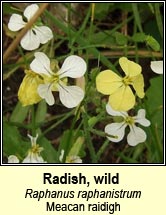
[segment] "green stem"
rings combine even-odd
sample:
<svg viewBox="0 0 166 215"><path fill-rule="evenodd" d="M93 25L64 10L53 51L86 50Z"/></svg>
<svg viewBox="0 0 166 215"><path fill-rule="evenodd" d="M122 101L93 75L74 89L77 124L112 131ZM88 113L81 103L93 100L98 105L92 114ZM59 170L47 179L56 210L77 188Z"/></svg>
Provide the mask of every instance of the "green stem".
<svg viewBox="0 0 166 215"><path fill-rule="evenodd" d="M35 137L36 135L36 131L35 118L35 114L34 105L32 105L31 110L31 123L32 127L31 125L32 136Z"/></svg>
<svg viewBox="0 0 166 215"><path fill-rule="evenodd" d="M68 113L62 118L57 122L49 127L49 128L44 131L40 137L41 138L42 137L47 133L58 126L60 124L68 118L73 114L73 110Z"/></svg>
<svg viewBox="0 0 166 215"><path fill-rule="evenodd" d="M68 29L68 33L69 47L72 47L71 43L72 44L71 28L71 3L67 3L68 11L67 18L67 22L68 24L67 25Z"/></svg>
<svg viewBox="0 0 166 215"><path fill-rule="evenodd" d="M91 129L93 128L89 129L89 131L97 135L102 137L106 137L106 133L101 131L99 131L95 129Z"/></svg>
<svg viewBox="0 0 166 215"><path fill-rule="evenodd" d="M161 143L159 139L159 138L156 126L155 125L151 125L149 128L149 130L151 134L151 136L153 143L154 148L158 150L155 150L156 158L157 162L162 162L163 157L162 155L163 151ZM148 118L150 119L151 118L151 114L149 112L147 105L145 105L145 108L147 112L147 116L149 116ZM153 152L152 147L150 147L150 153L153 154L154 154L154 150Z"/></svg>
<svg viewBox="0 0 166 215"><path fill-rule="evenodd" d="M162 39L163 37L163 28L162 19L160 11L160 9L159 4L161 3L155 3L155 10L156 20L158 27L161 37Z"/></svg>
<svg viewBox="0 0 166 215"><path fill-rule="evenodd" d="M97 163L97 158L95 150L92 142L91 139L90 131L88 129L88 119L86 113L84 113L83 116L83 121L84 129L86 140L87 146L89 150L91 159L92 161L92 163Z"/></svg>
<svg viewBox="0 0 166 215"><path fill-rule="evenodd" d="M135 20L136 23L140 32L143 32L143 30L141 22L140 13L138 9L138 4L136 3L132 3L132 7Z"/></svg>
<svg viewBox="0 0 166 215"><path fill-rule="evenodd" d="M135 62L137 62L137 64L139 59L138 58L138 47L136 42L134 43L135 45L135 54L136 52L135 58ZM137 26L135 21L134 24L134 34L137 33Z"/></svg>
<svg viewBox="0 0 166 215"><path fill-rule="evenodd" d="M67 139L68 139L68 143L69 143L67 148L66 146L66 149L64 153L63 160L64 163L65 161L65 160L70 148L69 147L73 144L71 143L70 143L72 139L73 130L75 126L76 122L78 118L79 112L80 114L80 109L82 105L80 103L80 105L76 111L74 118L72 121L72 122L69 132Z"/></svg>
<svg viewBox="0 0 166 215"><path fill-rule="evenodd" d="M99 160L101 156L107 147L110 142L107 138L100 148L97 153L97 159Z"/></svg>
<svg viewBox="0 0 166 215"><path fill-rule="evenodd" d="M18 47L19 52L22 57L24 62L23 62L26 66L27 69L28 65L27 59L23 52L22 48L19 46Z"/></svg>

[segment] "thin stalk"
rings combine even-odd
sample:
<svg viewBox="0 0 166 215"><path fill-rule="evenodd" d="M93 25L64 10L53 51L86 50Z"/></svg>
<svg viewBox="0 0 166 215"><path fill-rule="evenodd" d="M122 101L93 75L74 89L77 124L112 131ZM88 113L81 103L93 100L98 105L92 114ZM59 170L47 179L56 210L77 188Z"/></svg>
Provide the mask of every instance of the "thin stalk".
<svg viewBox="0 0 166 215"><path fill-rule="evenodd" d="M71 3L67 3L68 8L67 21L68 26L67 24L68 28L68 33L69 47L72 47L71 43L72 44L71 26Z"/></svg>
<svg viewBox="0 0 166 215"><path fill-rule="evenodd" d="M155 6L155 13L157 25L161 36L162 39L163 37L163 26L162 19L160 11L160 9L159 4L161 3L156 3L154 4Z"/></svg>
<svg viewBox="0 0 166 215"><path fill-rule="evenodd" d="M32 124L31 128L32 136L35 137L36 135L36 127L35 118L35 114L34 105L32 105L31 110L31 126Z"/></svg>
<svg viewBox="0 0 166 215"><path fill-rule="evenodd" d="M49 127L49 128L44 131L40 137L40 138L53 129L54 129L60 124L72 115L73 115L74 111L73 110L68 113L62 118L57 122Z"/></svg>
<svg viewBox="0 0 166 215"><path fill-rule="evenodd" d="M69 150L69 146L71 146L70 142L71 142L73 130L75 126L76 122L77 121L81 106L81 103L77 110L75 114L74 119L73 118L72 122L68 136L67 140L68 138L68 143L69 143L67 148L64 154L64 159L63 157L64 160L62 161L64 161Z"/></svg>
<svg viewBox="0 0 166 215"><path fill-rule="evenodd" d="M84 129L86 140L87 146L89 150L91 159L92 161L92 163L97 163L97 158L96 154L91 138L90 131L88 129L88 119L86 114L84 112L83 117L83 121Z"/></svg>
<svg viewBox="0 0 166 215"><path fill-rule="evenodd" d="M97 153L97 160L99 160L101 156L107 147L110 142L107 138L100 148Z"/></svg>

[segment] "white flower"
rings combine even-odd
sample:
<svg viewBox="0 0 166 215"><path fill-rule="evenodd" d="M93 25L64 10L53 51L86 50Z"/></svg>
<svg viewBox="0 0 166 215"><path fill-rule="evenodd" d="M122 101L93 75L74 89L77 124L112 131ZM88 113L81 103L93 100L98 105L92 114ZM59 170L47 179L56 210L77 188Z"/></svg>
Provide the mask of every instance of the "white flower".
<svg viewBox="0 0 166 215"><path fill-rule="evenodd" d="M68 155L66 158L65 163L82 163L82 160L79 156L75 155ZM65 151L62 149L60 153L59 160L61 163L63 161L64 153Z"/></svg>
<svg viewBox="0 0 166 215"><path fill-rule="evenodd" d="M163 61L151 61L151 62L150 66L153 71L154 72L158 74L163 74Z"/></svg>
<svg viewBox="0 0 166 215"><path fill-rule="evenodd" d="M38 144L36 144L37 137L38 139L38 135L37 133L36 137L33 137L30 135L27 136L30 138L32 146L31 149L29 149L27 157L21 162L23 163L46 163L40 155L40 153L43 149L41 146L40 148Z"/></svg>
<svg viewBox="0 0 166 215"><path fill-rule="evenodd" d="M45 26L37 26L35 23L31 28L24 36L21 40L21 46L26 50L33 50L37 49L40 45L40 44L44 44L48 42L49 40L53 38L53 34L50 28ZM25 27L25 25L28 23L24 21L22 16L17 14L13 14L10 18L8 25L8 28L12 31L18 31ZM37 4L30 4L24 11L24 15L28 21L31 19L39 8Z"/></svg>
<svg viewBox="0 0 166 215"><path fill-rule="evenodd" d="M59 94L60 100L65 107L71 108L76 107L82 100L84 96L84 92L80 87L76 86L66 86L66 82L65 81L66 77L77 78L81 78L79 77L83 76L86 71L86 64L84 60L80 57L75 55L72 55L66 58L60 70L58 71L54 71L54 73L51 69L51 65L50 60L44 53L40 52L36 52L35 54L35 58L30 65L31 70L34 72L41 75L43 77L45 84L40 84L38 88L38 93L40 97L46 100L46 101L49 105L53 105L55 102L52 92L53 91L59 91Z"/></svg>
<svg viewBox="0 0 166 215"><path fill-rule="evenodd" d="M8 163L19 163L19 159L14 155L10 155L8 158Z"/></svg>
<svg viewBox="0 0 166 215"><path fill-rule="evenodd" d="M113 142L118 142L122 140L125 134L125 129L128 125L130 129L130 131L127 137L127 141L130 146L136 146L137 144L145 141L147 136L143 129L140 128L136 126L136 123L138 123L143 126L147 127L150 126L150 121L145 118L145 111L146 110L142 109L139 110L137 115L135 116L129 116L127 112L121 112L113 110L111 106L108 103L106 106L107 113L113 116L120 116L123 118L122 122L118 122L109 124L105 127L105 133L109 135L109 136L106 137Z"/></svg>
<svg viewBox="0 0 166 215"><path fill-rule="evenodd" d="M82 159L78 156L74 155L72 156L67 156L66 159L65 163L82 163Z"/></svg>

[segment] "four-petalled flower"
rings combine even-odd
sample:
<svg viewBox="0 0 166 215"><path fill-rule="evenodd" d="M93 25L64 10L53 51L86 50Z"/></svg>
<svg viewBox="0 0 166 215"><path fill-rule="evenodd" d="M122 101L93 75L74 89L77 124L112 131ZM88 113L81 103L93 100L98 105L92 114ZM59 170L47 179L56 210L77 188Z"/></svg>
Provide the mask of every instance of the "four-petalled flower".
<svg viewBox="0 0 166 215"><path fill-rule="evenodd" d="M44 160L40 155L40 154L43 149L43 148L39 146L36 142L38 137L38 133L36 136L37 137L32 137L32 136L28 134L29 139L30 137L32 147L29 149L28 154L24 160L23 159L22 163L46 163L46 161L44 161Z"/></svg>
<svg viewBox="0 0 166 215"><path fill-rule="evenodd" d="M38 26L35 22L31 28L24 36L21 40L20 44L25 50L29 50L29 51L37 49L40 45L40 44L44 44L48 42L49 40L53 38L53 34L51 29L49 27L45 26ZM23 28L24 28L27 23L27 22L23 21L23 17L21 15L17 14L12 14L12 15L10 18L8 25L8 27L10 30L15 32L20 30ZM27 6L25 10L24 11L24 15L27 20L28 21L32 18L39 8L37 4L32 4L28 6Z"/></svg>
<svg viewBox="0 0 166 215"><path fill-rule="evenodd" d="M55 71L54 72L51 68L51 64L50 60L44 53L40 52L36 52L35 54L35 58L30 65L31 70L35 73L40 75L43 79L44 83L39 85L37 89L38 93L40 97L46 100L46 101L49 105L53 105L55 102L54 97L52 93L52 91L59 91L59 94L60 100L65 107L71 108L76 107L82 100L84 96L84 92L80 87L76 86L67 86L67 77L74 78L79 78L83 76L86 71L86 64L84 60L80 57L75 55L72 55L66 58L61 68Z"/></svg>
<svg viewBox="0 0 166 215"><path fill-rule="evenodd" d="M126 76L122 78L114 72L110 70L107 70L100 72L96 79L96 84L97 90L105 95L110 95L109 98L109 103L112 107L114 110L123 111L127 111L132 108L135 104L135 95L134 95L130 86L132 86L136 92L137 96L141 98L145 97L144 96L144 82L143 77L141 73L141 69L142 70L140 65L134 62L129 60L125 57L121 57L119 60L119 63Z"/></svg>
<svg viewBox="0 0 166 215"><path fill-rule="evenodd" d="M121 112L113 110L111 106L108 103L106 106L106 110L110 116L120 116L122 117L122 121L109 124L105 127L105 132L108 136L106 137L113 142L118 142L122 140L125 134L125 130L128 125L130 129L129 135L128 133L127 137L127 141L130 146L136 146L137 144L145 141L147 136L146 135L145 131L143 129L136 126L137 123L141 125L146 127L150 126L150 122L149 120L145 118L145 111L146 110L142 109L139 110L137 115L135 116L129 116L127 112L121 111Z"/></svg>

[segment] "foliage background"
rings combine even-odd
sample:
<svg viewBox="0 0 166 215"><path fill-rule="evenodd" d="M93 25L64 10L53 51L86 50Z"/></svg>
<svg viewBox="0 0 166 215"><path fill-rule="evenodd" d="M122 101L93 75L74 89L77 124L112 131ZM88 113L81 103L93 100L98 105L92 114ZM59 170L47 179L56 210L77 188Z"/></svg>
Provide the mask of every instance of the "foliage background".
<svg viewBox="0 0 166 215"><path fill-rule="evenodd" d="M39 51L43 51L51 58L58 60L60 66L66 57L71 54L76 54L84 58L88 64L88 68L85 78L85 90L86 94L81 106L75 109L67 109L60 103L57 95L55 92L56 104L51 108L43 101L33 107L29 106L23 108L19 102L17 97L17 93L21 82L24 76L24 69L29 67L29 63L33 60L35 51L30 52L23 50L20 45L11 53L6 63L3 64L3 162L7 162L7 157L12 154L16 155L22 160L30 146L30 143L26 133L39 133L38 143L45 149L41 154L48 163L59 163L59 158L62 148L66 151L62 162L65 162L65 157L73 153L78 155L83 159L83 163L163 163L163 76L153 73L150 67L150 61L155 60L162 60L164 43L163 38L163 16L165 4L161 2L151 3L129 3L113 2L111 3L50 3L48 7L41 16L42 21L52 29L54 33L54 39L44 45L40 46ZM145 87L146 97L141 101L138 100L135 112L139 108L146 108L147 117L151 122L151 126L145 129L148 137L145 143L142 143L133 148L128 146L126 139L118 143L112 143L108 141L103 131L105 126L113 120L105 111L105 106L109 97L104 96L97 92L95 83L95 79L98 73L103 70L109 68L118 73L120 71L118 60L120 56L125 56L141 65L145 81ZM29 3L3 3L3 53L17 36L6 27L12 13L21 13ZM76 80L82 84L84 80Z"/></svg>

